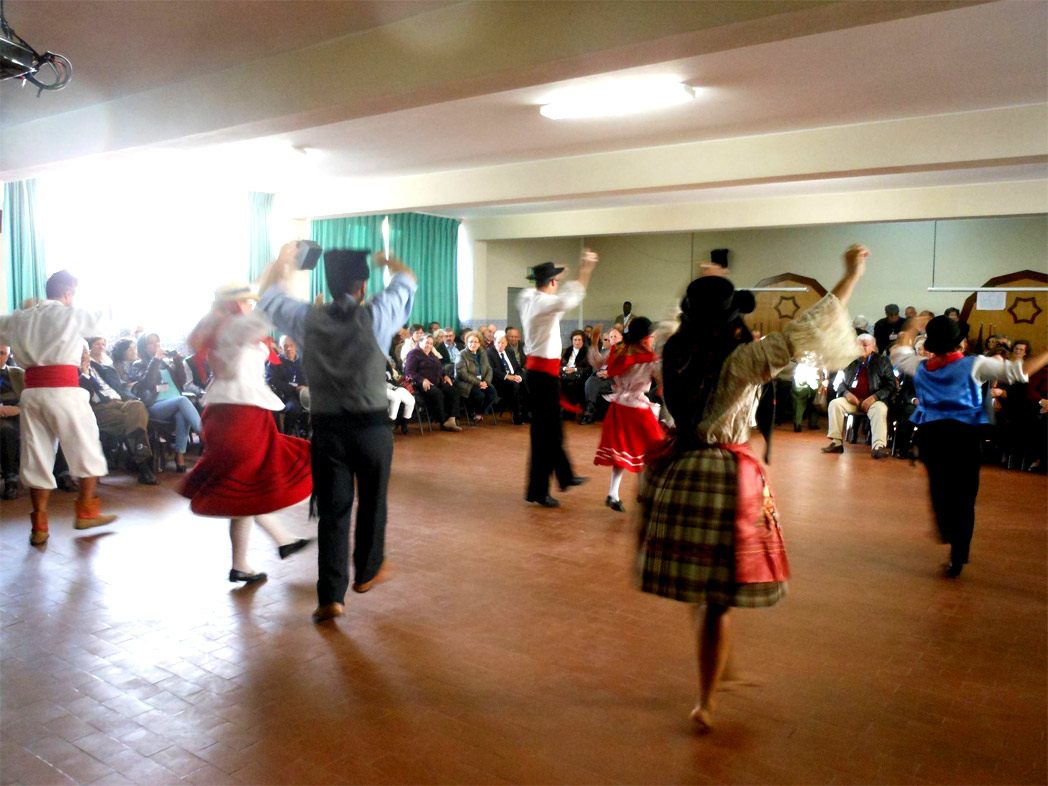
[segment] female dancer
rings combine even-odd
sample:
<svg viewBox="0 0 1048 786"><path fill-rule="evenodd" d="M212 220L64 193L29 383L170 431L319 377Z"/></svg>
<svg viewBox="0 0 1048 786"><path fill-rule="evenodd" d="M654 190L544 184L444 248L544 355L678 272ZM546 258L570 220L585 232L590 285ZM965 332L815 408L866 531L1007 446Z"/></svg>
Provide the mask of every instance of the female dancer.
<svg viewBox="0 0 1048 786"><path fill-rule="evenodd" d="M1000 379L1010 384L1024 382L1048 363L1048 351L1020 362L995 357L965 356L962 350L969 327L946 316L931 318L919 317L904 331L891 351L892 363L913 380L918 405L911 418L919 427L917 438L920 459L927 468L933 509L942 541L951 545L950 560L944 567L945 576L958 577L968 560L973 532L981 462L981 438L978 426L989 422L983 403L982 384ZM919 330L926 325L924 349L933 355L927 359L914 354L913 344Z"/></svg>
<svg viewBox="0 0 1048 786"><path fill-rule="evenodd" d="M212 310L197 326L189 337L190 346L208 361L215 377L206 392L203 419L204 454L187 477L180 494L191 499L191 508L197 515L229 517L232 552L231 582L254 582L267 578L265 573L255 571L246 561L252 517L276 543L281 560L304 548L310 541L291 537L274 517L265 515L305 500L312 492L309 442L279 433L272 412L283 410L284 404L264 383L264 366L270 355L265 343L268 321L252 311L252 301L257 299L247 284L231 284L218 289Z"/></svg>
<svg viewBox="0 0 1048 786"><path fill-rule="evenodd" d="M844 307L864 270L867 248L855 245L845 252L845 274L834 290L779 332L754 342L740 315L754 310L752 293L736 291L722 273L702 276L691 283L681 304L681 325L663 349L664 399L678 427L659 451L649 451L640 496L642 515L638 560L641 590L693 604L698 647L699 696L691 717L701 732L711 730L716 691L730 654L730 607L769 607L784 597L789 573L774 503L763 469L746 444L763 384L768 382L794 358L810 352L824 366L843 369L858 353L856 337Z"/></svg>
<svg viewBox="0 0 1048 786"><path fill-rule="evenodd" d="M608 397L610 406L603 422L601 438L593 463L612 467L610 487L605 504L614 511L626 512L619 496L619 489L625 471L639 473L643 469L645 452L648 447L662 441L664 434L647 398L658 360L651 347L651 322L645 317L633 317L625 330L622 342L611 347L607 359L607 377L614 380L614 390ZM604 362L599 350L602 329L598 326L592 331L589 361L592 368L599 368Z"/></svg>

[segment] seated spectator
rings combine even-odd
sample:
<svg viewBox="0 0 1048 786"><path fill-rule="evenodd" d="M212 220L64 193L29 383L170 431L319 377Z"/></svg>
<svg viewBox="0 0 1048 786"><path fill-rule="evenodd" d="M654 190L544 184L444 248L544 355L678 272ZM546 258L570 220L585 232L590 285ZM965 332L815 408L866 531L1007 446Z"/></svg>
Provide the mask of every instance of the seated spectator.
<svg viewBox="0 0 1048 786"><path fill-rule="evenodd" d="M904 320L900 317L898 305L892 303L885 306L885 317L875 322L873 333L876 343L877 351L883 354L894 344L905 325Z"/></svg>
<svg viewBox="0 0 1048 786"><path fill-rule="evenodd" d="M613 326L606 335L606 339L600 353L603 362L598 369L585 380L584 387L585 408L580 421L580 425L587 425L602 418L608 407L608 397L613 392L614 386L613 380L608 376L607 367L610 349L622 341L622 332Z"/></svg>
<svg viewBox="0 0 1048 786"><path fill-rule="evenodd" d="M444 373L441 358L434 350L432 337L428 336L423 339L421 346L410 352L405 363L405 375L412 381L417 395L421 397L433 419L440 424L441 430L458 432L462 430L458 425L457 420L460 404L460 393L452 383L451 377Z"/></svg>
<svg viewBox="0 0 1048 786"><path fill-rule="evenodd" d="M493 374L493 383L498 397L505 402L505 407L511 410L513 424L518 425L525 423L528 419L524 404L524 390L522 368L517 365L515 359L507 350L508 343L504 331L496 331L494 346L487 350L487 358Z"/></svg>
<svg viewBox="0 0 1048 786"><path fill-rule="evenodd" d="M865 316L860 314L853 319L852 325L855 330L857 335L861 335L868 332L869 326L869 321Z"/></svg>
<svg viewBox="0 0 1048 786"><path fill-rule="evenodd" d="M388 405L388 413L394 432L399 424L402 434L408 434L408 424L413 416L415 405L415 399L411 390L404 386L405 376L399 373L387 357L386 380L386 394Z"/></svg>
<svg viewBox="0 0 1048 786"><path fill-rule="evenodd" d="M490 325L483 326L481 331L482 337L482 347L485 351L494 345L494 337L498 327L494 324L488 324Z"/></svg>
<svg viewBox="0 0 1048 786"><path fill-rule="evenodd" d="M572 405L581 406L585 397L584 383L591 375L593 370L587 359L587 353L584 348L585 342L585 336L582 330L576 330L571 333L571 346L567 347L562 354L561 371L561 388L563 397Z"/></svg>
<svg viewBox="0 0 1048 786"><path fill-rule="evenodd" d="M812 430L818 429L819 411L815 405L815 401L820 389L828 385L828 381L820 369L803 361L797 362L793 371L792 384L793 412L793 422L794 432L801 432L804 419L807 414L808 428Z"/></svg>
<svg viewBox="0 0 1048 786"><path fill-rule="evenodd" d="M278 357L279 362L266 362L265 381L284 404L283 417L283 433L295 436L307 436L309 430L308 387L301 359L297 353L297 346L291 337L286 335L281 338L280 344L283 352Z"/></svg>
<svg viewBox="0 0 1048 786"><path fill-rule="evenodd" d="M886 357L876 353L876 340L869 334L864 334L858 338L863 354L843 371L843 378L837 388L838 397L831 401L828 408L830 445L821 449L823 453L844 453L843 433L846 414L862 411L868 415L872 436L872 457L878 459L891 455L887 445L888 403L896 391L896 380L890 360Z"/></svg>
<svg viewBox="0 0 1048 786"><path fill-rule="evenodd" d="M425 334L423 327L419 324L413 324L410 329L410 333L409 338L402 343L400 349L399 356L402 366L402 368L408 354L420 345Z"/></svg>
<svg viewBox="0 0 1048 786"><path fill-rule="evenodd" d="M80 368L79 385L89 393L91 406L100 432L121 440L126 440L139 483L145 485L157 485L158 481L151 467L153 456L149 443L147 428L149 415L143 403L126 388L113 367L104 365L85 352ZM89 344L93 349L99 339L91 338Z"/></svg>
<svg viewBox="0 0 1048 786"><path fill-rule="evenodd" d="M197 353L186 358L183 362L187 378L185 390L194 394L198 398L196 403L202 404L204 395L213 378L212 370L205 356Z"/></svg>
<svg viewBox="0 0 1048 786"><path fill-rule="evenodd" d="M917 316L917 309L913 306L906 306L904 312L904 319L908 320L912 319Z"/></svg>
<svg viewBox="0 0 1048 786"><path fill-rule="evenodd" d="M432 321L434 322L429 323L429 327L428 332L433 336L436 332L436 331L440 329L440 323L436 321Z"/></svg>
<svg viewBox="0 0 1048 786"><path fill-rule="evenodd" d="M516 327L509 326L506 330L506 336L508 344L508 351L515 357L518 367L525 368L526 358L523 345L521 345L521 337L520 332Z"/></svg>
<svg viewBox="0 0 1048 786"><path fill-rule="evenodd" d="M950 307L945 310L944 315L956 321L960 321L960 310L954 307Z"/></svg>
<svg viewBox="0 0 1048 786"><path fill-rule="evenodd" d="M457 363L458 357L461 351L457 344L455 332L451 327L445 327L442 341L437 349L442 358L444 363L453 366Z"/></svg>
<svg viewBox="0 0 1048 786"><path fill-rule="evenodd" d="M108 366L112 366L112 360L107 351L107 340L103 337L92 337L88 339L90 357L94 362Z"/></svg>
<svg viewBox="0 0 1048 786"><path fill-rule="evenodd" d="M175 421L175 431L176 472L186 472L185 455L190 433L201 430L200 414L190 399L182 392L186 379L182 356L176 351L166 352L162 349L158 334L144 334L138 339L137 348L139 358L132 367L133 392L145 405L152 419Z"/></svg>
<svg viewBox="0 0 1048 786"><path fill-rule="evenodd" d="M460 354L455 368L456 384L461 396L468 400L473 409L473 419L476 423L482 419L482 415L490 412L496 397L496 392L493 386L493 373L486 354L481 351L481 336L477 331L472 331L465 336L466 347Z"/></svg>
<svg viewBox="0 0 1048 786"><path fill-rule="evenodd" d="M122 338L114 343L111 357L113 367L116 371L121 382L125 385L132 385L131 372L132 365L138 358L135 341L130 338Z"/></svg>

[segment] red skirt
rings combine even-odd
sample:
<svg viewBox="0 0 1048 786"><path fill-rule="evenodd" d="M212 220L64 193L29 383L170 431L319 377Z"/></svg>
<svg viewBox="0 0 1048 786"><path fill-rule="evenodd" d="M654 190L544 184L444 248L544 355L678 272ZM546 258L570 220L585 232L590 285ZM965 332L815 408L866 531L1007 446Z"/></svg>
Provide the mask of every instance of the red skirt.
<svg viewBox="0 0 1048 786"><path fill-rule="evenodd" d="M619 467L638 473L643 470L645 453L649 445L662 442L665 433L650 407L628 407L612 402L604 419L601 440L594 459L594 464Z"/></svg>
<svg viewBox="0 0 1048 786"><path fill-rule="evenodd" d="M270 411L255 406L223 404L205 407L202 418L204 453L187 477L180 493L191 500L191 511L202 516L245 517L268 513L291 506L310 496L312 489L309 441L280 434Z"/></svg>

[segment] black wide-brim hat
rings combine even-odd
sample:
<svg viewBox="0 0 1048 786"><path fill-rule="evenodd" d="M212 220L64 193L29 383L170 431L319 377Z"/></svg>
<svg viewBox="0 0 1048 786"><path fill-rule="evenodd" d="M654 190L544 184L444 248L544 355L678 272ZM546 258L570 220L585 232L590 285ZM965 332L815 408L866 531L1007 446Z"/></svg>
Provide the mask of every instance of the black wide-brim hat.
<svg viewBox="0 0 1048 786"><path fill-rule="evenodd" d="M545 262L541 264L533 267L529 271L527 279L539 283L548 282L565 270L565 268L557 266L551 262Z"/></svg>
<svg viewBox="0 0 1048 786"><path fill-rule="evenodd" d="M754 295L746 290L736 290L730 280L721 276L704 276L694 280L689 286L685 296L681 303L681 310L684 318L694 323L711 326L728 323L742 314L751 313L756 305Z"/></svg>
<svg viewBox="0 0 1048 786"><path fill-rule="evenodd" d="M967 323L955 321L949 317L943 315L932 318L927 324L925 330L926 334L925 349L934 354L946 354L955 350L968 335L969 327Z"/></svg>
<svg viewBox="0 0 1048 786"><path fill-rule="evenodd" d="M331 249L324 252L325 275L328 287L333 297L338 297L349 292L351 284L368 280L370 276L370 269L367 261L371 250L343 249Z"/></svg>

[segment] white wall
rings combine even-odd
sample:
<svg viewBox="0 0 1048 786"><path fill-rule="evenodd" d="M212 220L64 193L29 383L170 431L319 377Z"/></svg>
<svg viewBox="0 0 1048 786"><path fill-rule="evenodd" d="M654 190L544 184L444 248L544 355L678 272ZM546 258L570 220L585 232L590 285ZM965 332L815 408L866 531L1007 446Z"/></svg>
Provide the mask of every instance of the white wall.
<svg viewBox="0 0 1048 786"><path fill-rule="evenodd" d="M815 278L829 290L839 277L841 252L852 242L863 242L872 250L866 276L854 296L849 311L879 319L887 302L940 312L949 306L961 306L967 293L929 293L934 253L936 286L979 286L991 277L1027 268L1048 273L1048 217L1042 215L999 218L857 224L681 233L620 235L584 239L601 257L584 306L585 322L607 321L619 313L623 299L633 301L634 312L655 318L667 317L693 275L693 265L708 259L710 249L728 247L733 280L740 286L752 286L763 279L786 271ZM547 260L574 265L583 238L545 238L525 240L487 240L486 245L484 313L476 312L478 317L505 319L505 288L522 285L525 268Z"/></svg>

